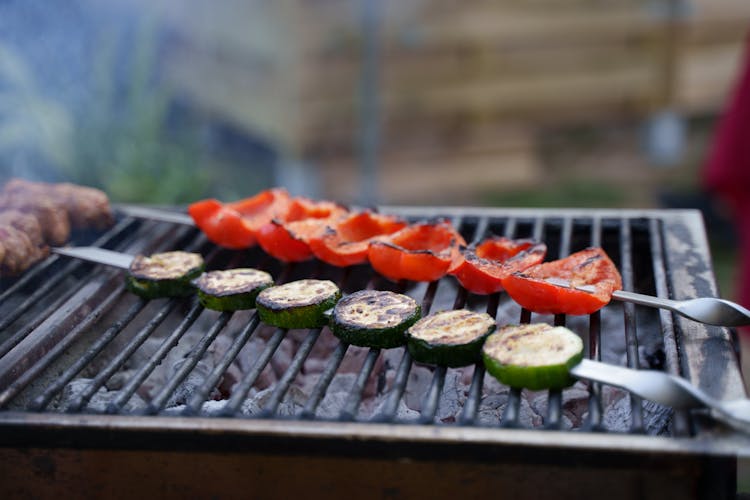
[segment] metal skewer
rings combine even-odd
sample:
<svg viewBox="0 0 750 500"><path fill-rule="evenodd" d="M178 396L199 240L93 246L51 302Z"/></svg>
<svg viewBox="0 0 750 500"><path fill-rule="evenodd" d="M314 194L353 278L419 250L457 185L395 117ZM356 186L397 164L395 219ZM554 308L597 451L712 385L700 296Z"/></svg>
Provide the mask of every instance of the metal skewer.
<svg viewBox="0 0 750 500"><path fill-rule="evenodd" d="M750 325L750 310L736 303L724 299L709 297L680 300L676 300L653 296L621 290L617 290L612 293L612 299L651 307L667 309L692 320L706 324L718 326L733 327ZM595 288L590 285L573 286L566 280L551 278L544 280L555 285L593 293Z"/></svg>

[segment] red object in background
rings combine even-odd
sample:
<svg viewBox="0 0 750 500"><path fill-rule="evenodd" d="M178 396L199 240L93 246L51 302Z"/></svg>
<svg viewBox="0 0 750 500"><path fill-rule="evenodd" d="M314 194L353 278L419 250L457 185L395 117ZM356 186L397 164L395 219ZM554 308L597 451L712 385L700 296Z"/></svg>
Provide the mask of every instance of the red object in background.
<svg viewBox="0 0 750 500"><path fill-rule="evenodd" d="M593 247L572 254L564 258L534 266L524 271L513 274L503 279L502 284L509 295L520 305L528 310L542 314L557 314L580 315L592 313L610 303L612 292L622 288L621 277L615 265L601 248ZM570 287L556 285L546 280L551 278L568 282ZM592 285L594 289L593 293L572 288L585 285Z"/></svg>
<svg viewBox="0 0 750 500"><path fill-rule="evenodd" d="M532 266L542 262L546 254L546 245L529 240L514 240L503 237L492 237L485 240L475 247L471 246L462 250L463 261L450 271L467 291L477 294L489 294L502 291L502 279L515 272L522 271Z"/></svg>
<svg viewBox="0 0 750 500"><path fill-rule="evenodd" d="M374 238L394 233L407 225L405 221L395 216L378 214L366 211L351 214L332 226L312 237L309 241L310 248L317 258L332 265L342 267L359 264L366 262L369 244Z"/></svg>
<svg viewBox="0 0 750 500"><path fill-rule="evenodd" d="M467 245L464 239L446 220L434 223L421 223L410 225L386 237L374 239L369 245L368 256L371 265L380 274L391 280L434 281L444 276L449 270L460 262L459 246Z"/></svg>
<svg viewBox="0 0 750 500"><path fill-rule="evenodd" d="M703 171L703 183L706 189L727 202L731 209L740 243L740 270L737 280L737 301L746 307L750 307L750 83L750 36L746 44L740 77L730 97L723 115L720 120L708 161ZM750 330L745 330L749 335Z"/></svg>
<svg viewBox="0 0 750 500"><path fill-rule="evenodd" d="M275 188L263 191L254 196L231 203L223 203L215 199L202 200L189 205L188 212L198 228L202 230L213 243L226 248L235 249L242 249L252 247L256 242L255 232L264 224L273 218L286 212L290 202L290 195L283 189Z"/></svg>

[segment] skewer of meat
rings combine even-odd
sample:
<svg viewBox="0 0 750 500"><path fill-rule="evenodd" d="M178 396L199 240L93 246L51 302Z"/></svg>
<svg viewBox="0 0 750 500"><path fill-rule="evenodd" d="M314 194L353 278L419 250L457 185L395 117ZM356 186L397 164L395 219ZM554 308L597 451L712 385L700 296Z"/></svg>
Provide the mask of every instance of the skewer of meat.
<svg viewBox="0 0 750 500"><path fill-rule="evenodd" d="M32 215L36 218L41 227L44 241L52 245L62 245L69 239L71 230L70 220L66 209L59 203L46 196L23 194L16 192L2 192L0 196L0 211L13 210Z"/></svg>
<svg viewBox="0 0 750 500"><path fill-rule="evenodd" d="M89 228L100 230L107 228L113 223L114 218L108 197L103 191L94 188L76 185L71 183L51 183L34 182L21 179L12 179L4 186L3 195L16 199L20 198L45 199L66 211L72 227L80 229Z"/></svg>
<svg viewBox="0 0 750 500"><path fill-rule="evenodd" d="M21 273L43 258L47 255L46 249L41 248L32 243L29 237L22 231L8 224L0 224L0 242L2 258L0 262L0 276L13 276Z"/></svg>
<svg viewBox="0 0 750 500"><path fill-rule="evenodd" d="M0 211L0 225L9 225L25 233L29 238L32 244L38 247L44 247L46 244L41 224L36 216L31 213L27 213L14 209ZM0 263L3 260L0 256Z"/></svg>
<svg viewBox="0 0 750 500"><path fill-rule="evenodd" d="M48 245L62 245L69 240L72 228L83 229L90 228L98 230L104 229L113 223L114 219L108 198L105 193L97 189L66 183L51 184L14 179L6 184L0 192L0 276L12 276L20 274L49 253Z"/></svg>

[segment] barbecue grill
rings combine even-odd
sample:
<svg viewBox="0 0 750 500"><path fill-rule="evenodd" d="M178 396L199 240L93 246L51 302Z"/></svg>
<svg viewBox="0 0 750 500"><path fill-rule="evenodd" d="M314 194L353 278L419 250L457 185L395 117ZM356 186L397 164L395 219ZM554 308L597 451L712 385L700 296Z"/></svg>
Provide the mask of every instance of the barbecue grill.
<svg viewBox="0 0 750 500"><path fill-rule="evenodd" d="M193 299L142 300L124 290L122 271L53 255L20 278L1 282L0 318L0 491L8 496L54 496L65 490L99 496L268 496L356 494L363 497L470 496L508 494L523 498L597 497L626 498L722 498L736 494L736 458L748 449L748 439L697 411L673 410L603 384L581 382L563 391L528 392L508 389L487 376L480 365L455 370L414 364L405 349L369 350L341 344L327 330L289 331L264 326L253 312L221 313L205 310ZM741 398L745 393L729 329L696 323L666 311L615 302L586 317L540 316L519 308L504 293L481 297L466 293L450 276L431 283L390 283L366 266L339 269L314 261L292 265L279 263L256 249L240 252L215 248L193 227L120 214L116 225L105 234L78 234L75 241L132 254L179 249L202 252L210 269L251 266L269 271L280 282L307 277L333 279L346 294L362 288L389 289L412 295L426 311L462 307L489 312L499 324L536 321L564 324L584 337L587 357L633 368L656 369L684 377L717 399ZM554 210L387 207L381 209L413 220L448 217L469 242L493 234L544 240L550 260L589 246L602 246L621 270L625 290L678 299L717 295L701 214L687 210Z"/></svg>

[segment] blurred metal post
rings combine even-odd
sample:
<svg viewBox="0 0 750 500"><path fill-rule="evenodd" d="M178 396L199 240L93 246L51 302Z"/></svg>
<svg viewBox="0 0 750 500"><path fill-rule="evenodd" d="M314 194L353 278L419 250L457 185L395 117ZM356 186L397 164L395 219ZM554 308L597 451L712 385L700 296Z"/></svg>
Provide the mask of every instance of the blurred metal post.
<svg viewBox="0 0 750 500"><path fill-rule="evenodd" d="M379 178L378 174L379 166L380 140L381 135L379 81L381 9L381 0L360 0L359 10L362 36L362 57L361 78L359 88L358 138L359 157L360 203L365 206L375 205L379 200Z"/></svg>
<svg viewBox="0 0 750 500"><path fill-rule="evenodd" d="M652 5L652 15L664 28L661 57L659 58L661 87L659 91L659 108L653 111L646 124L646 147L650 160L655 166L672 167L679 165L683 157L686 145L687 123L683 115L677 111L675 101L680 58L682 57L684 38L684 23L694 10L691 0L662 0Z"/></svg>

